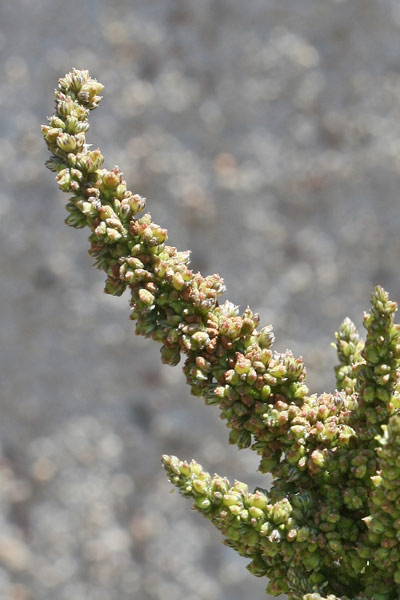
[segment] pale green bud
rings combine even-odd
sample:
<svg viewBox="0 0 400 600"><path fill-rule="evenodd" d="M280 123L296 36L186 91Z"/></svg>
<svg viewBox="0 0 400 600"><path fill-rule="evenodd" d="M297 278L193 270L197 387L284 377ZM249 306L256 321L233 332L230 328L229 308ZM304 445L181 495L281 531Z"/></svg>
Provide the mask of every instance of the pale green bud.
<svg viewBox="0 0 400 600"><path fill-rule="evenodd" d="M192 484L193 485L193 489L199 494L204 495L207 489L207 485L206 481L198 479L195 479Z"/></svg>
<svg viewBox="0 0 400 600"><path fill-rule="evenodd" d="M235 517L239 517L242 511L241 507L239 505L233 504L234 505L229 505L228 509Z"/></svg>
<svg viewBox="0 0 400 600"><path fill-rule="evenodd" d="M321 468L325 465L326 459L324 453L318 450L316 450L311 453L311 459L313 463L317 466Z"/></svg>
<svg viewBox="0 0 400 600"><path fill-rule="evenodd" d="M179 291L183 289L185 285L185 282L181 274L179 273L175 273L172 279L172 284L175 289Z"/></svg>
<svg viewBox="0 0 400 600"><path fill-rule="evenodd" d="M146 203L146 199L142 197L138 194L132 195L130 192L128 196L129 205L132 211L133 215L135 215L140 212L145 208Z"/></svg>
<svg viewBox="0 0 400 600"><path fill-rule="evenodd" d="M196 343L197 348L202 348L206 345L209 340L209 336L206 332L199 331L195 333L191 336L192 340Z"/></svg>
<svg viewBox="0 0 400 600"><path fill-rule="evenodd" d="M286 498L281 501L276 503L272 506L271 515L272 518L275 523L283 523L288 519L292 512L292 507L290 503Z"/></svg>
<svg viewBox="0 0 400 600"><path fill-rule="evenodd" d="M116 171L105 171L102 176L102 180L104 185L105 185L110 189L116 189L120 182L120 177L114 172Z"/></svg>
<svg viewBox="0 0 400 600"><path fill-rule="evenodd" d="M275 338L272 325L269 325L264 327L258 332L257 336L257 340L260 347L264 349L265 348L267 349L271 347L275 339Z"/></svg>
<svg viewBox="0 0 400 600"><path fill-rule="evenodd" d="M202 511L206 511L210 508L211 504L211 503L210 499L204 496L200 496L196 498L195 499L194 504L196 508Z"/></svg>
<svg viewBox="0 0 400 600"><path fill-rule="evenodd" d="M262 509L255 507L257 506L251 506L248 511L251 517L256 518L256 519L264 517L264 513Z"/></svg>
<svg viewBox="0 0 400 600"><path fill-rule="evenodd" d="M251 366L251 361L247 359L242 355L238 354L237 361L234 368L237 374L239 375L243 374L247 374L250 370Z"/></svg>
<svg viewBox="0 0 400 600"><path fill-rule="evenodd" d="M310 535L310 531L308 527L300 527L297 532L297 536L296 541L300 543L302 543L306 541L309 537Z"/></svg>
<svg viewBox="0 0 400 600"><path fill-rule="evenodd" d="M106 230L106 234L109 240L113 242L115 242L119 240L122 237L120 233L115 229L107 227Z"/></svg>
<svg viewBox="0 0 400 600"><path fill-rule="evenodd" d="M154 303L154 297L152 293L145 289L140 289L138 293L138 294L140 301L144 303L145 305L150 306Z"/></svg>
<svg viewBox="0 0 400 600"><path fill-rule="evenodd" d="M223 495L223 504L228 507L242 503L241 502L241 495L238 493L229 492Z"/></svg>
<svg viewBox="0 0 400 600"><path fill-rule="evenodd" d="M264 493L257 491L249 497L249 500L252 506L256 507L260 509L265 509L268 503L268 500Z"/></svg>
<svg viewBox="0 0 400 600"><path fill-rule="evenodd" d="M57 146L62 150L67 153L72 152L76 149L77 145L76 139L75 136L72 136L66 133L61 133L57 138Z"/></svg>

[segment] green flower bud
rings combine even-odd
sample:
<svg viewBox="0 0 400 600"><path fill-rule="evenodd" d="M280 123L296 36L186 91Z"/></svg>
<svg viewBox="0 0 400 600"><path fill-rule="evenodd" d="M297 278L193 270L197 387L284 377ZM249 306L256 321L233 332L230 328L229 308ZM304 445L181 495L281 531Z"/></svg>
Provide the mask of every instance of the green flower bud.
<svg viewBox="0 0 400 600"><path fill-rule="evenodd" d="M64 130L66 126L66 123L55 115L54 115L49 119L50 127L51 128L56 128L62 130ZM42 126L42 131L46 130L44 129L50 129L45 126Z"/></svg>
<svg viewBox="0 0 400 600"><path fill-rule="evenodd" d="M190 467L190 465L185 461L180 464L180 473L185 476L189 476L191 472Z"/></svg>
<svg viewBox="0 0 400 600"><path fill-rule="evenodd" d="M240 520L244 522L248 522L249 518L249 511L245 509L244 509L239 512Z"/></svg>
<svg viewBox="0 0 400 600"><path fill-rule="evenodd" d="M239 517L242 511L242 509L239 505L233 504L235 505L230 505L228 508L232 515L236 517Z"/></svg>
<svg viewBox="0 0 400 600"><path fill-rule="evenodd" d="M268 385L264 385L261 391L261 396L263 400L267 400L270 398L271 392L271 387Z"/></svg>
<svg viewBox="0 0 400 600"><path fill-rule="evenodd" d="M238 384L240 380L238 374L233 369L227 370L224 375L225 381L229 384L234 386Z"/></svg>
<svg viewBox="0 0 400 600"><path fill-rule="evenodd" d="M106 235L109 241L112 242L116 242L122 237L120 233L115 229L110 227L107 227L106 230Z"/></svg>
<svg viewBox="0 0 400 600"><path fill-rule="evenodd" d="M138 293L138 294L140 301L144 303L145 305L150 306L154 303L154 297L152 293L145 289L140 289Z"/></svg>
<svg viewBox="0 0 400 600"><path fill-rule="evenodd" d="M172 284L175 289L179 291L183 289L185 285L185 282L181 274L179 273L175 273L172 279Z"/></svg>
<svg viewBox="0 0 400 600"><path fill-rule="evenodd" d="M61 135L63 131L64 128L64 123L61 121L63 125L60 129L60 127L56 127L42 126L42 131L44 138L50 147L54 144L57 144L58 139Z"/></svg>
<svg viewBox="0 0 400 600"><path fill-rule="evenodd" d="M309 537L310 535L310 531L308 527L300 527L297 532L297 536L296 541L300 543L302 543L306 541Z"/></svg>
<svg viewBox="0 0 400 600"><path fill-rule="evenodd" d="M195 479L192 484L193 485L193 489L199 494L204 495L207 489L207 483L203 480Z"/></svg>
<svg viewBox="0 0 400 600"><path fill-rule="evenodd" d="M237 361L234 368L236 373L239 375L246 374L250 371L251 365L251 361L247 359L242 355L241 356L238 352Z"/></svg>
<svg viewBox="0 0 400 600"><path fill-rule="evenodd" d="M219 332L223 335L233 339L237 338L240 334L242 329L242 319L239 317L234 317L226 319L220 323L219 328Z"/></svg>
<svg viewBox="0 0 400 600"><path fill-rule="evenodd" d="M264 523L263 524L260 529L260 535L263 536L267 536L271 533L273 529L273 525L269 522L268 521Z"/></svg>
<svg viewBox="0 0 400 600"><path fill-rule="evenodd" d="M57 145L62 151L67 152L67 153L72 152L76 149L77 145L76 138L75 136L72 136L66 133L61 133L57 138Z"/></svg>
<svg viewBox="0 0 400 600"><path fill-rule="evenodd" d="M342 552L342 545L340 541L336 539L333 539L328 541L328 545L331 550L335 553L337 554L341 554Z"/></svg>
<svg viewBox="0 0 400 600"><path fill-rule="evenodd" d="M135 215L142 211L145 207L146 203L146 199L142 197L138 194L132 195L133 194L128 194L128 199L129 205L132 211L133 215Z"/></svg>
<svg viewBox="0 0 400 600"><path fill-rule="evenodd" d="M271 325L263 327L257 334L257 339L258 343L261 348L266 349L270 348L274 342L275 339L272 325Z"/></svg>
<svg viewBox="0 0 400 600"><path fill-rule="evenodd" d="M293 448L291 451L287 452L286 457L289 464L292 465L298 464L299 460L303 457L306 451L305 446L301 444L297 444L291 447ZM307 458L305 458L306 463L307 462Z"/></svg>
<svg viewBox="0 0 400 600"><path fill-rule="evenodd" d="M268 501L268 499L265 494L261 493L260 491L256 491L255 493L250 496L249 497L249 502L252 506L257 508L263 510L267 507Z"/></svg>
<svg viewBox="0 0 400 600"><path fill-rule="evenodd" d="M112 190L116 189L120 182L120 178L118 174L114 171L105 171L102 175L102 181L105 186Z"/></svg>
<svg viewBox="0 0 400 600"><path fill-rule="evenodd" d="M100 169L104 161L104 158L99 149L98 149L88 152L88 159L91 161L90 166L88 164L87 168L89 172L94 172L99 169Z"/></svg>
<svg viewBox="0 0 400 600"><path fill-rule="evenodd" d="M194 504L196 508L202 511L208 511L211 506L211 502L207 497L203 496L198 496L200 497L195 498Z"/></svg>
<svg viewBox="0 0 400 600"><path fill-rule="evenodd" d="M317 466L321 468L325 466L326 458L323 452L316 450L311 453L311 459L313 463Z"/></svg>
<svg viewBox="0 0 400 600"><path fill-rule="evenodd" d="M297 536L297 529L295 529L293 528L288 531L286 538L288 542L292 542L296 540Z"/></svg>
<svg viewBox="0 0 400 600"><path fill-rule="evenodd" d="M257 379L258 376L257 373L254 368L250 368L246 378L246 382L251 386L254 384Z"/></svg>
<svg viewBox="0 0 400 600"><path fill-rule="evenodd" d="M292 507L290 503L287 499L282 500L282 501L275 503L272 507L271 513L271 517L275 523L283 523L288 519L292 512Z"/></svg>
<svg viewBox="0 0 400 600"><path fill-rule="evenodd" d="M57 182L59 186L62 191L68 191L70 190L71 182L71 174L69 169L63 169L63 170L59 172L56 178Z"/></svg>
<svg viewBox="0 0 400 600"><path fill-rule="evenodd" d="M271 533L268 537L268 540L274 544L276 544L280 542L281 540L281 534L279 530L277 529L273 529ZM278 548L276 548L276 551L278 551Z"/></svg>
<svg viewBox="0 0 400 600"><path fill-rule="evenodd" d="M365 477L367 473L367 465L364 464L359 466L355 469L353 471L354 476L357 478L361 479Z"/></svg>
<svg viewBox="0 0 400 600"><path fill-rule="evenodd" d="M197 348L204 348L206 344L207 344L209 340L209 336L206 332L198 331L191 336L193 341L194 342L195 342Z"/></svg>
<svg viewBox="0 0 400 600"><path fill-rule="evenodd" d="M115 214L111 206L107 205L102 205L99 210L99 214L101 219L105 220L109 218L115 217Z"/></svg>
<svg viewBox="0 0 400 600"><path fill-rule="evenodd" d="M223 504L228 507L240 504L241 500L241 496L240 493L235 492L229 492L223 495Z"/></svg>
<svg viewBox="0 0 400 600"><path fill-rule="evenodd" d="M250 516L257 519L262 518L264 517L264 513L261 509L254 506L252 506L249 508L249 512Z"/></svg>
<svg viewBox="0 0 400 600"><path fill-rule="evenodd" d="M305 426L303 425L292 425L289 430L292 438L296 440L305 439L307 436L307 431Z"/></svg>

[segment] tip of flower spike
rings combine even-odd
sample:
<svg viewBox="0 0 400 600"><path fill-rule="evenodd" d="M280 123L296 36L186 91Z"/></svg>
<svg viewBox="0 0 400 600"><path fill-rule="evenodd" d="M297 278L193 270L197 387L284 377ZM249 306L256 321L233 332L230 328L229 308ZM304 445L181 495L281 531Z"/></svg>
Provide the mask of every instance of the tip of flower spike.
<svg viewBox="0 0 400 600"><path fill-rule="evenodd" d="M172 461L172 457L168 455L162 455L161 460L162 465L165 466L169 465L171 462Z"/></svg>
<svg viewBox="0 0 400 600"><path fill-rule="evenodd" d="M397 306L396 302L389 300L389 295L384 289L384 288L379 285L375 287L371 297L371 303L373 308L382 313L389 315L393 313L397 310Z"/></svg>
<svg viewBox="0 0 400 600"><path fill-rule="evenodd" d="M172 456L166 455L162 455L161 462L165 470L168 472L180 473L180 467L182 463L178 457L171 455Z"/></svg>
<svg viewBox="0 0 400 600"><path fill-rule="evenodd" d="M340 327L338 333L337 331L335 335L336 339L351 339L353 335L354 336L358 336L358 333L355 325L349 317L346 317L343 321Z"/></svg>
<svg viewBox="0 0 400 600"><path fill-rule="evenodd" d="M104 88L102 84L95 79L90 77L88 70L79 70L74 68L71 72L66 74L64 77L59 79L58 86L56 93L57 97L60 92L66 96L70 97L91 110L97 107L102 97L99 95Z"/></svg>

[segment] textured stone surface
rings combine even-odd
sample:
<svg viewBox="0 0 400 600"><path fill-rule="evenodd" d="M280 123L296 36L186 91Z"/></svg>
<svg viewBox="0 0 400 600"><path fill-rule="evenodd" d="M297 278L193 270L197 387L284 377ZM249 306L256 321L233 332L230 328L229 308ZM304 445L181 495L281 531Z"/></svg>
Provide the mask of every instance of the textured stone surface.
<svg viewBox="0 0 400 600"><path fill-rule="evenodd" d="M106 87L101 107L92 116L91 141L102 148L108 165L120 165L132 189L148 197L148 208L156 222L168 227L172 244L193 250L192 264L205 274L216 271L224 275L230 300L260 311L262 324L274 323L279 351L288 347L304 357L314 391L333 388L334 351L328 345L344 316L348 315L360 326L374 284L383 284L397 301L400 295L398 224L398 192L400 172L400 15L397 1L240 0L163 0L113 1L16 0L0 3L0 118L1 312L0 596L8 600L118 600L131 599L239 600L264 597L265 582L248 575L244 560L219 544L219 535L176 494L171 495L159 462L162 452L200 460L206 469L266 487L265 481L255 473L256 457L227 446L227 432L214 411L188 395L180 369L161 365L157 345L133 335L127 299L104 296L102 275L90 267L85 234L64 227L64 199L42 163L48 158L38 127L52 111L52 92L58 78L73 67L89 69Z"/></svg>

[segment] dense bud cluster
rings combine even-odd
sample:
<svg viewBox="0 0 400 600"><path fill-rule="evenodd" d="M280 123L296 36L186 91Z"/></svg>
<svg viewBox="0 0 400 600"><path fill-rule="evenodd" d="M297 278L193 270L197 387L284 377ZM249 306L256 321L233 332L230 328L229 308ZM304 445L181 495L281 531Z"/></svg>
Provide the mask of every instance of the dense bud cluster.
<svg viewBox="0 0 400 600"><path fill-rule="evenodd" d="M353 365L362 362L362 358L361 354L363 347L363 343L359 336L355 326L351 320L347 317L343 322L339 330L335 335L337 341L331 345L336 348L340 364L335 367L335 371L337 382L337 389L346 391L347 395L355 392L356 378L353 371Z"/></svg>
<svg viewBox="0 0 400 600"><path fill-rule="evenodd" d="M260 472L273 474L273 485L268 494L258 490L250 494L245 484L236 481L233 486L219 475L212 478L196 462L186 463L174 457L163 456L163 465L172 483L224 534L225 542L251 561L248 567L253 574L269 578L268 592L275 594L286 593L291 600L397 600L400 596L400 398L399 394L400 328L393 323L396 306L380 286L373 290L371 312L365 315L366 339L363 343L350 319L345 320L335 337L339 363L336 368L337 392L318 396L309 394L302 359L272 350L274 338L271 326L259 328L259 316L247 308L242 314L229 300L219 305L218 298L225 290L223 280L217 275L204 276L189 269L189 254L167 245L167 231L153 222L149 214L138 216L146 206L144 198L129 191L118 167L104 170L102 152L90 149L86 142L89 111L97 107L103 87L85 71L74 70L59 81L56 97L56 112L42 130L52 156L46 165L55 172L59 188L69 194L67 225L90 228L90 254L107 276L105 292L120 296L128 287L131 295L131 317L136 323L136 332L161 343L161 361L174 366L185 356L184 372L194 395L203 397L207 404L216 405L230 430L229 441L241 448L250 447L260 455Z"/></svg>

